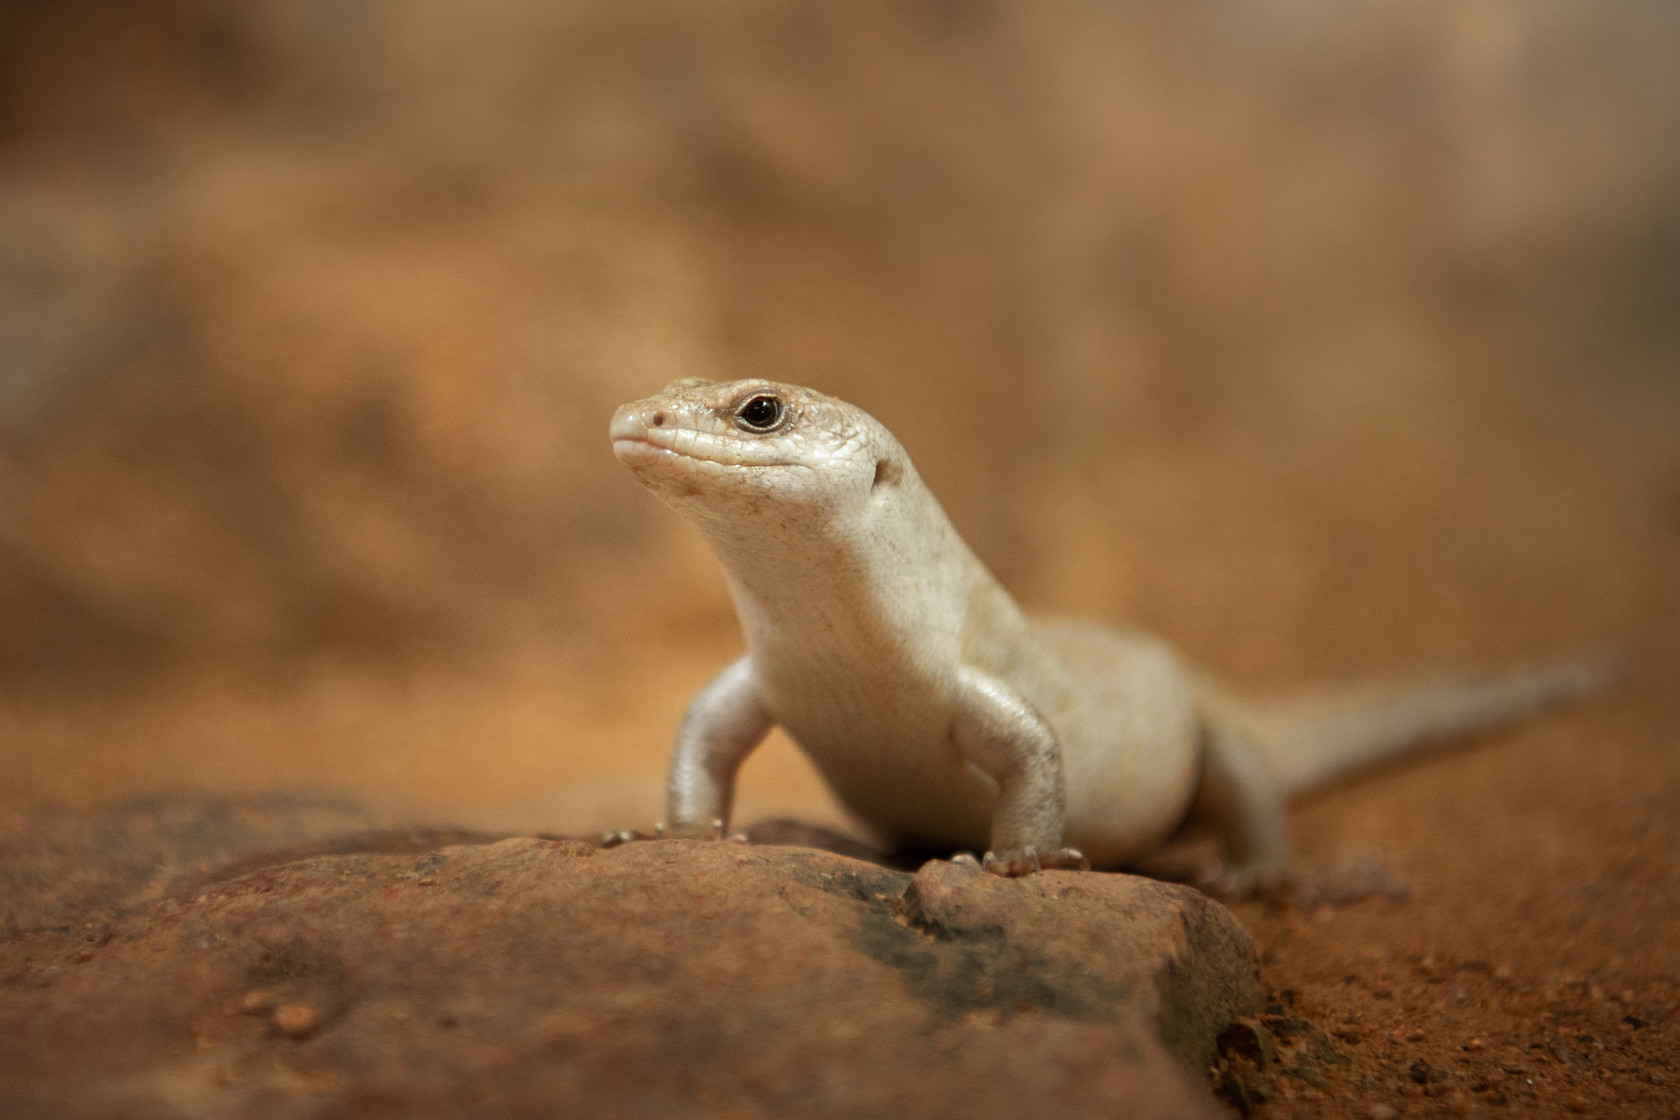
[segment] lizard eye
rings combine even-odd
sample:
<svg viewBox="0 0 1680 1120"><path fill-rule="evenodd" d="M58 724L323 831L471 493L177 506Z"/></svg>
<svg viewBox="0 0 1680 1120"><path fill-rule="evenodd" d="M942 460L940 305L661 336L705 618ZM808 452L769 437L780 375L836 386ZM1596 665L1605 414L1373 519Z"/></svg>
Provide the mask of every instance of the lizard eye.
<svg viewBox="0 0 1680 1120"><path fill-rule="evenodd" d="M767 394L760 394L752 397L737 409L736 416L740 426L750 431L767 432L778 426L785 416L785 408L780 399L775 396Z"/></svg>

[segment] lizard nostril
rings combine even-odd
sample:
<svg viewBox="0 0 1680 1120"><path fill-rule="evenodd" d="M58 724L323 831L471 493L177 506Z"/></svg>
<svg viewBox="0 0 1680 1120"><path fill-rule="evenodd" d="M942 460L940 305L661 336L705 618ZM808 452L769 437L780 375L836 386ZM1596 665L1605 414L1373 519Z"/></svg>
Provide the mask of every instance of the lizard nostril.
<svg viewBox="0 0 1680 1120"><path fill-rule="evenodd" d="M667 415L661 411L657 411L652 414L649 421L652 427L663 427L667 420Z"/></svg>

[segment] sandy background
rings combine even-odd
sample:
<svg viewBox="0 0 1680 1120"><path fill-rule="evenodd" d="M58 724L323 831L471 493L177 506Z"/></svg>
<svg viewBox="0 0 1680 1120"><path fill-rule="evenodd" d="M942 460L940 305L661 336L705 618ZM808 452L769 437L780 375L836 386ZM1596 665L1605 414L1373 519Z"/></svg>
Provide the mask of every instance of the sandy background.
<svg viewBox="0 0 1680 1120"><path fill-rule="evenodd" d="M1280 688L1442 659L1493 663L1613 640L1655 647L1642 665L1673 667L1680 522L1680 19L1663 5L1278 3L1239 10L1185 3L714 5L709 4L82 2L14 5L0 52L0 799L100 799L139 787L337 785L447 810L550 815L566 826L655 813L665 743L687 696L738 647L719 574L697 540L616 466L603 434L611 407L682 375L767 376L812 384L864 405L897 432L976 549L1029 605L1143 624L1242 685ZM750 765L745 810L811 805L821 791L781 743Z"/></svg>
<svg viewBox="0 0 1680 1120"><path fill-rule="evenodd" d="M811 384L865 406L897 433L976 550L1029 606L1144 625L1243 687L1281 689L1440 662L1498 664L1610 643L1633 651L1629 682L1590 704L1320 798L1296 816L1299 848L1312 866L1371 851L1413 886L1412 901L1306 914L1247 908L1274 985L1363 1056L1327 1105L1285 1077L1295 1108L1338 1116L1368 1082L1451 1114L1508 1103L1669 1115L1680 1048L1659 1031L1680 1005L1680 750L1680 7L1554 0L958 3L539 3L534 0L59 0L8 4L0 51L0 803L97 802L141 790L329 787L408 804L434 817L568 831L657 817L667 742L687 698L739 648L720 574L698 539L617 467L604 434L611 407L679 376L763 376ZM841 819L792 747L776 740L746 767L740 812ZM1498 1074L1417 1080L1422 1050L1435 1069L1474 1059ZM1567 1088L1533 1090L1543 1061Z"/></svg>

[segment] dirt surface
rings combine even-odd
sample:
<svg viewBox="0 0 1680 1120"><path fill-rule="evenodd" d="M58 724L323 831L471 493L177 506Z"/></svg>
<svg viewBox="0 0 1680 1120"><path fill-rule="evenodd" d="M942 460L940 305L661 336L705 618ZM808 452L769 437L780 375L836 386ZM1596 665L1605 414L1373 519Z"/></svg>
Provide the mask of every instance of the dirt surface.
<svg viewBox="0 0 1680 1120"><path fill-rule="evenodd" d="M679 375L763 375L813 384L863 405L896 432L981 558L1031 607L1149 628L1237 687L1274 692L1440 664L1494 666L1606 645L1628 651L1627 681L1579 705L1352 782L1302 805L1293 820L1304 868L1329 883L1375 867L1408 893L1289 909L1242 905L1276 1009L1236 1036L1220 1083L1262 1115L1680 1115L1680 688L1680 26L1673 5L1312 0L1233 11L1199 3L711 5L167 0L12 4L0 36L0 802L81 807L176 787L236 795L335 787L476 833L580 833L656 820L668 739L688 697L739 649L723 581L699 542L622 474L602 435L611 408ZM787 741L776 738L746 766L739 812L853 829ZM143 891L158 849L137 835L122 881Z"/></svg>
<svg viewBox="0 0 1680 1120"><path fill-rule="evenodd" d="M1231 1060L1228 1099L1259 1103L1257 1115L1344 1116L1358 1108L1392 1108L1402 1115L1675 1116L1680 1110L1680 870L1680 823L1672 713L1654 688L1643 696L1625 691L1578 712L1326 797L1296 814L1295 823L1308 859L1372 850L1411 885L1409 897L1282 911L1247 903L1236 911L1255 935L1278 1014L1294 1024L1275 1043L1281 1057L1260 1077L1243 1057Z"/></svg>

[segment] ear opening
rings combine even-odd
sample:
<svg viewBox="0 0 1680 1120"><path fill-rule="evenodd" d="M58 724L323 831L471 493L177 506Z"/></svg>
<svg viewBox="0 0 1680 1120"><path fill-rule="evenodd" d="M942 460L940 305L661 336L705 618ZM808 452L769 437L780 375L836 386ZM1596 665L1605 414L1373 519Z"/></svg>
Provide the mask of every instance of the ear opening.
<svg viewBox="0 0 1680 1120"><path fill-rule="evenodd" d="M901 471L898 464L887 458L877 460L872 485L872 490L877 490L884 486L896 485L900 478Z"/></svg>

